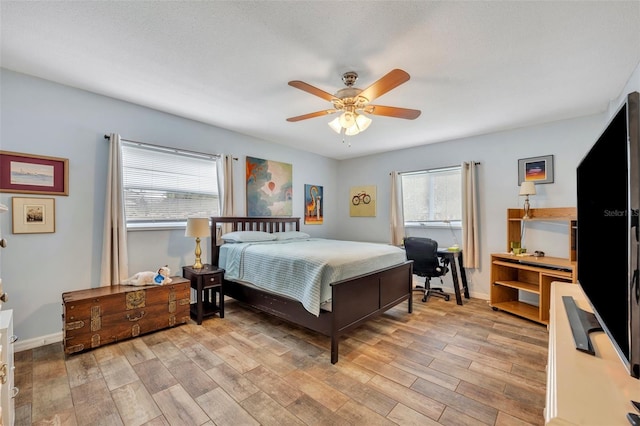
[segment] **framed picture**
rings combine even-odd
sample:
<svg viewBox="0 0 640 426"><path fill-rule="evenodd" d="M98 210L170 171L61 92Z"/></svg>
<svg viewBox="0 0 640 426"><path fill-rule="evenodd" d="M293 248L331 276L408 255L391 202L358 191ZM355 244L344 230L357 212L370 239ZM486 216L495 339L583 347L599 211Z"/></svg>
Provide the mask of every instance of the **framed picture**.
<svg viewBox="0 0 640 426"><path fill-rule="evenodd" d="M376 186L372 185L367 186L361 186L351 187L349 196L350 214L351 217L376 217Z"/></svg>
<svg viewBox="0 0 640 426"><path fill-rule="evenodd" d="M4 151L0 151L0 192L55 195L68 195L68 159Z"/></svg>
<svg viewBox="0 0 640 426"><path fill-rule="evenodd" d="M545 156L527 158L518 160L518 185L525 181L530 181L537 184L552 183L554 182L554 170L553 155L549 155Z"/></svg>
<svg viewBox="0 0 640 426"><path fill-rule="evenodd" d="M324 211L323 206L323 187L319 185L304 184L305 204L305 209L304 224L323 224L323 215Z"/></svg>
<svg viewBox="0 0 640 426"><path fill-rule="evenodd" d="M55 232L55 198L34 198L12 197L12 210L13 214L12 218L13 234L43 233L51 233Z"/></svg>

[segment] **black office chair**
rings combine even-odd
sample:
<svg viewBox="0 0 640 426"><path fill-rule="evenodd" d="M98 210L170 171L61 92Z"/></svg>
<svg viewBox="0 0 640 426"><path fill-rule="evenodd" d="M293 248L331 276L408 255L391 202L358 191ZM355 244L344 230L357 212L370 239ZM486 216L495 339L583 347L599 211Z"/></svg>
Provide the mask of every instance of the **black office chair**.
<svg viewBox="0 0 640 426"><path fill-rule="evenodd" d="M411 237L404 238L404 244L407 260L413 260L413 273L421 277L425 277L425 283L424 287L417 286L415 290L425 291L422 301L426 302L431 295L442 297L448 302L451 297L440 288L431 288L430 281L433 278L439 278L443 285L442 276L448 272L448 259L441 260L437 254L438 242L429 238Z"/></svg>

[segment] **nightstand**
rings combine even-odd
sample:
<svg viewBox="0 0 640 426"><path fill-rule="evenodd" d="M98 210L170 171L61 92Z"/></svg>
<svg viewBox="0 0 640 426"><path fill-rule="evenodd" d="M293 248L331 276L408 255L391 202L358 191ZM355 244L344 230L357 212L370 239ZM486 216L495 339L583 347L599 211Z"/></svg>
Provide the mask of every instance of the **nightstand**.
<svg viewBox="0 0 640 426"><path fill-rule="evenodd" d="M183 277L190 280L192 289L196 290L196 303L191 305L191 314L196 320L198 325L201 325L203 318L211 316L219 312L220 318L224 318L224 300L223 285L224 270L212 265L204 265L202 269L195 269L191 266L183 266Z"/></svg>

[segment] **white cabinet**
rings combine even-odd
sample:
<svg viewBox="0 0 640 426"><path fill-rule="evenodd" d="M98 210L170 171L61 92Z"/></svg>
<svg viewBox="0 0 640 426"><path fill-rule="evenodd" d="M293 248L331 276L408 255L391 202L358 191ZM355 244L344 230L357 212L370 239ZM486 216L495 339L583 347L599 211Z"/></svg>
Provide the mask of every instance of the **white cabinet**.
<svg viewBox="0 0 640 426"><path fill-rule="evenodd" d="M0 310L0 411L0 425L5 426L14 426L14 399L19 390L14 386L14 351L13 344L17 339L13 332L13 310Z"/></svg>

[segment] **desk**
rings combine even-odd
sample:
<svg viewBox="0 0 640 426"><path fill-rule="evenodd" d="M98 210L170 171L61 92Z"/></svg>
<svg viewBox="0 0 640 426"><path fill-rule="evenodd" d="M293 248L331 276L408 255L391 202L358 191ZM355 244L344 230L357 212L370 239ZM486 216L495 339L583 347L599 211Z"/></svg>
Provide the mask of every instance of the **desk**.
<svg viewBox="0 0 640 426"><path fill-rule="evenodd" d="M460 280L463 286L464 297L469 300L469 293L465 270L463 264L463 257L462 250L451 251L446 248L439 248L437 253L440 258L448 260L450 265L452 276L454 289L456 297L456 301L458 305L463 305L460 289L460 283L458 277L458 269L455 260L457 260L460 271Z"/></svg>

